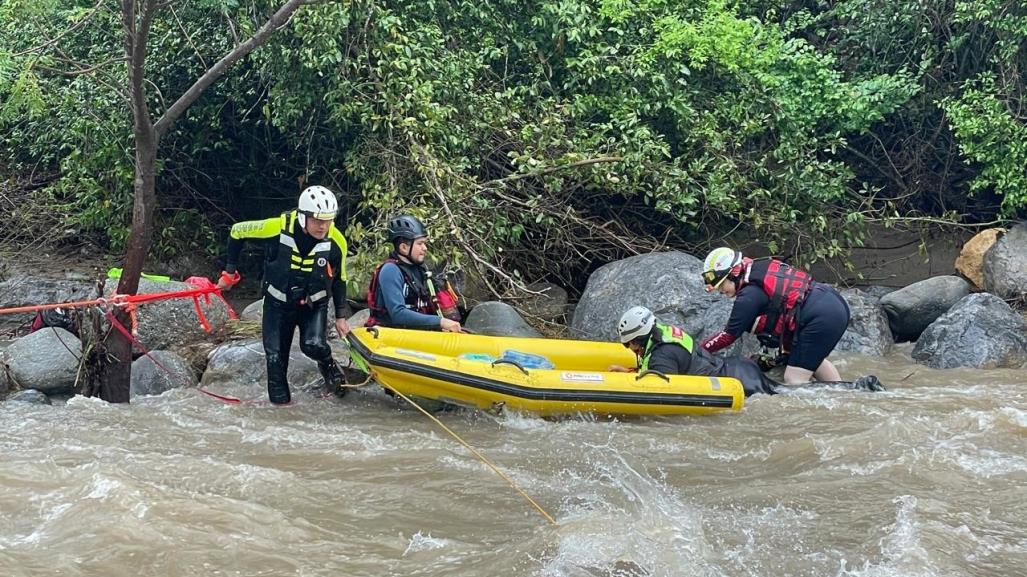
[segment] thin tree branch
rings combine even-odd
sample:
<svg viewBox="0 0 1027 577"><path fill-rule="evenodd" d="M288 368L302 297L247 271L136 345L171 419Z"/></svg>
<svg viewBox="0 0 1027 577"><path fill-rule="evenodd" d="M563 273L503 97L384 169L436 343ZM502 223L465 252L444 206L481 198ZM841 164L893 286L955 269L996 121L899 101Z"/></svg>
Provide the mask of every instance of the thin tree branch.
<svg viewBox="0 0 1027 577"><path fill-rule="evenodd" d="M154 126L158 135L163 134L177 119L200 95L204 90L224 74L230 66L251 52L266 41L273 33L287 24L296 10L308 1L306 0L289 0L271 16L269 20L251 37L222 58L209 69L167 109Z"/></svg>
<svg viewBox="0 0 1027 577"><path fill-rule="evenodd" d="M486 186L520 180L526 178L541 176L567 169L601 163L623 161L624 157L598 157L583 160L530 172L514 174L509 176L483 183L482 186Z"/></svg>
<svg viewBox="0 0 1027 577"><path fill-rule="evenodd" d="M59 34L55 37L42 44L32 48L13 54L14 57L22 56L27 54L40 52L50 46L55 44L68 35L85 25L105 2L107 0L99 0L86 16L81 19L73 25Z"/></svg>
<svg viewBox="0 0 1027 577"><path fill-rule="evenodd" d="M194 51L203 68L208 68L208 67L202 55L193 41L192 38L184 26L173 6L170 6L170 10L180 30L190 46Z"/></svg>
<svg viewBox="0 0 1027 577"><path fill-rule="evenodd" d="M126 61L129 59L125 56L121 56L108 59L105 61L86 68L79 68L72 70L65 70L39 65L35 66L40 70L64 76L68 76L72 77L81 75L91 73L112 63ZM80 64L77 62L60 59L71 64Z"/></svg>

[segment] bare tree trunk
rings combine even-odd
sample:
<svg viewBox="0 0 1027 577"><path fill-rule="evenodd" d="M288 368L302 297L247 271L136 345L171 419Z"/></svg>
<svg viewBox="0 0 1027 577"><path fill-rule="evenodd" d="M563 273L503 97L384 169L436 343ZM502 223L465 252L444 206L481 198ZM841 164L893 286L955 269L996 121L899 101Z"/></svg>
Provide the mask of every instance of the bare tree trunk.
<svg viewBox="0 0 1027 577"><path fill-rule="evenodd" d="M157 139L152 126L144 126L142 130L136 129L136 142L133 220L121 276L117 289L117 294L136 294L153 234L153 214L156 207L155 184ZM109 333L104 346L111 357L111 364L104 373L104 378L100 388L100 398L109 402L129 402L132 353L132 343L120 330L114 330ZM130 321L122 309L116 312L116 320L126 328L130 327Z"/></svg>
<svg viewBox="0 0 1027 577"><path fill-rule="evenodd" d="M233 49L206 72L154 122L147 105L145 69L148 34L156 12L166 5L153 0L122 0L122 13L125 36L124 46L128 60L128 85L133 116L135 151L134 199L132 225L117 294L136 294L153 234L153 215L156 208L156 161L161 137L184 111L211 84L223 75L231 65L265 42L275 32L287 23L293 14L307 0L290 0L284 3L253 36ZM132 353L132 342L118 330L111 330L102 346L111 362L98 370L99 396L108 402L129 402ZM131 324L123 310L117 310L116 319L127 329Z"/></svg>

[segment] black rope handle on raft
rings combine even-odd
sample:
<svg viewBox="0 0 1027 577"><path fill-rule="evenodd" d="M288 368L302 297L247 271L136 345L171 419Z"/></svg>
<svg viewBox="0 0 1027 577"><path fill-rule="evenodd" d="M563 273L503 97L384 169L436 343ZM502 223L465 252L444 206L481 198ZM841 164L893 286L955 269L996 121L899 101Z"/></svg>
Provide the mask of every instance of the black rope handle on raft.
<svg viewBox="0 0 1027 577"><path fill-rule="evenodd" d="M507 359L500 358L495 360L491 364L491 366L494 367L498 364L509 364L514 366L520 370L524 375L529 375L528 371L519 363L515 361Z"/></svg>
<svg viewBox="0 0 1027 577"><path fill-rule="evenodd" d="M659 371L653 370L647 370L642 372L637 375L635 380L637 381L648 375L653 375L657 376L665 381L670 382L670 378L665 374Z"/></svg>

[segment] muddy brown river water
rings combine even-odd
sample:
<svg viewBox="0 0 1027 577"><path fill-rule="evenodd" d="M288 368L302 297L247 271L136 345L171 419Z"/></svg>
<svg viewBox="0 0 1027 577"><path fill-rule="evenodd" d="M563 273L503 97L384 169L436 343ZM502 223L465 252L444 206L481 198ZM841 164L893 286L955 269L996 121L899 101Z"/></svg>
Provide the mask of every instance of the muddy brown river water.
<svg viewBox="0 0 1027 577"><path fill-rule="evenodd" d="M836 355L843 376L874 372L891 388L885 393L818 391L750 399L742 413L713 416L611 420L583 417L554 421L519 415L494 416L462 411L439 414L441 420L493 461L557 520L551 525L502 480L425 417L372 389L338 400L297 393L298 405L286 408L223 405L192 390L177 390L120 407L81 397L51 406L0 403L0 565L4 576L454 576L802 576L903 577L1027 575L1027 371L932 370L911 363L906 347L885 358ZM257 399L264 391L243 385L218 392Z"/></svg>

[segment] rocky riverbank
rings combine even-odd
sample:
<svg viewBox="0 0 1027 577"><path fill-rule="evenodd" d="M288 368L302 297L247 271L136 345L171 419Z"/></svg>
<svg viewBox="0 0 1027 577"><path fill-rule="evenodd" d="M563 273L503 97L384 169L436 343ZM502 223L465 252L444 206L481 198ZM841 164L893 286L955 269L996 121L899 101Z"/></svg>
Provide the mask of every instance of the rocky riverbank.
<svg viewBox="0 0 1027 577"><path fill-rule="evenodd" d="M911 355L915 362L935 368L1015 368L1027 366L1027 320L1008 303L1022 303L1027 282L1027 224L1019 224L1003 234L989 231L971 239L956 265L961 275L939 275L897 289L873 286L840 290L852 312L849 326L836 351L882 357L898 342L915 341ZM464 326L484 335L541 336L535 326L559 327L572 338L613 341L615 324L623 310L638 304L652 309L662 321L680 326L698 340L722 329L731 310L731 300L705 291L699 276L701 261L693 255L672 251L635 256L603 265L592 274L578 303L568 304L566 290L550 285L536 285L539 295L510 303L475 299ZM132 367L132 396L158 394L175 387L245 382L263 386L265 369L259 332L260 300L242 310L239 321L229 321L228 304L214 297L198 303L211 330L202 329L192 299L163 301L140 306L138 339L151 354L138 356ZM0 330L15 337L0 352L0 396L46 403L49 396L67 397L80 389L79 355L82 346L75 334L55 326L23 335L32 315L15 315ZM81 271L51 272L10 267L0 284L0 308L92 298L97 294L96 279ZM293 346L288 378L296 386L319 386L320 378L316 365ZM142 280L140 293L181 290L189 286L181 283ZM760 347L749 334L726 350L727 355L750 355ZM331 339L339 360L348 358L345 342ZM349 319L351 326L362 326L368 312L359 311Z"/></svg>

